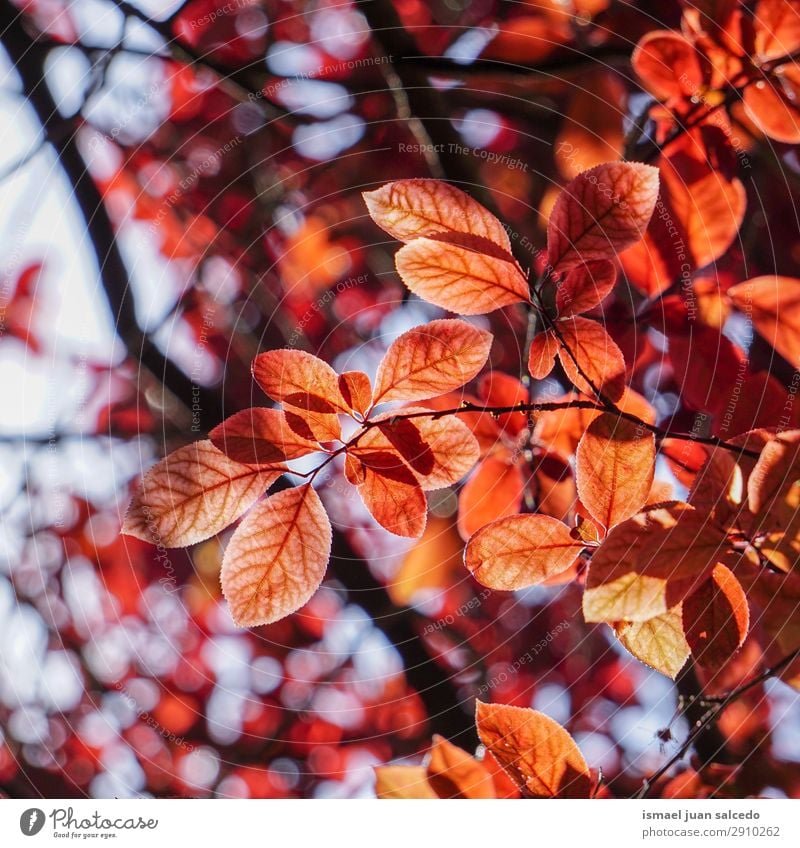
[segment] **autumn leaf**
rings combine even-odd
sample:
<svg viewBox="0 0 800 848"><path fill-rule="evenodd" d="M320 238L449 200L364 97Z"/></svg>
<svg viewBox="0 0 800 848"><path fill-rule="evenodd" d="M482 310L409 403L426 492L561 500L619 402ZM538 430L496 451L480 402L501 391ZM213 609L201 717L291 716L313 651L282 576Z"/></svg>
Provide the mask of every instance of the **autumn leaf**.
<svg viewBox="0 0 800 848"><path fill-rule="evenodd" d="M681 503L667 508L647 510L616 526L593 554L583 598L584 618L589 622L645 621L666 612L679 603L709 575L726 545L726 533L705 516Z"/></svg>
<svg viewBox="0 0 800 848"><path fill-rule="evenodd" d="M582 502L593 518L609 529L636 514L646 502L654 477L656 451L654 434L646 428L608 412L593 420L581 439L576 452L576 473L578 493Z"/></svg>
<svg viewBox="0 0 800 848"><path fill-rule="evenodd" d="M459 388L476 376L487 360L492 343L492 334L459 319L442 319L433 321L402 334L390 346L378 367L373 404L396 400L423 400Z"/></svg>
<svg viewBox="0 0 800 848"><path fill-rule="evenodd" d="M487 456L462 488L459 500L458 529L463 539L467 540L478 530L493 521L500 518L518 513L522 502L525 484L525 479L518 463L514 462L509 451L503 449Z"/></svg>
<svg viewBox="0 0 800 848"><path fill-rule="evenodd" d="M428 781L425 766L388 765L375 767L375 774L376 778L375 789L376 796L381 799L437 799L438 797L431 787Z"/></svg>
<svg viewBox="0 0 800 848"><path fill-rule="evenodd" d="M405 556L385 589L396 606L407 606L413 603L418 594L426 590L431 590L437 593L444 593L457 582L456 577L462 580L463 545L459 536L450 520L432 515L428 521L424 534L412 547Z"/></svg>
<svg viewBox="0 0 800 848"><path fill-rule="evenodd" d="M144 476L129 505L121 532L152 544L169 547L184 547L202 541L219 532L239 518L281 475L283 471L236 462L217 449L210 441L204 440L179 448L152 467Z"/></svg>
<svg viewBox="0 0 800 848"><path fill-rule="evenodd" d="M441 736L435 735L427 767L428 782L440 798L496 798L493 778L483 765L465 751L449 742Z"/></svg>
<svg viewBox="0 0 800 848"><path fill-rule="evenodd" d="M248 464L261 464L280 463L320 450L318 443L297 434L289 425L284 414L278 410L259 407L255 407L238 412L213 429L208 436L215 447L236 461Z"/></svg>
<svg viewBox="0 0 800 848"><path fill-rule="evenodd" d="M694 159L696 152L687 141L671 156L661 158L659 201L642 240L620 254L620 261L629 279L643 292L652 296L669 287L674 280L706 266L723 255L734 241L744 217L747 203L746 192L741 181Z"/></svg>
<svg viewBox="0 0 800 848"><path fill-rule="evenodd" d="M418 238L444 233L463 233L485 238L507 252L511 250L510 240L505 229L498 219L463 191L445 182L428 179L410 179L391 182L374 191L363 194L370 216L381 228L400 241L408 242Z"/></svg>
<svg viewBox="0 0 800 848"><path fill-rule="evenodd" d="M683 628L693 656L700 664L712 669L718 669L734 655L744 642L749 628L749 607L743 588L732 572L723 564L717 562L710 576L690 595L683 601Z"/></svg>
<svg viewBox="0 0 800 848"><path fill-rule="evenodd" d="M528 359L528 369L530 374L534 379L541 380L546 378L551 372L555 364L555 358L559 351L559 341L553 330L545 330L535 336L531 342Z"/></svg>
<svg viewBox="0 0 800 848"><path fill-rule="evenodd" d="M616 280L616 267L612 262L605 260L580 263L570 269L562 280L556 281L556 306L559 317L566 317L588 311L601 303L613 290Z"/></svg>
<svg viewBox="0 0 800 848"><path fill-rule="evenodd" d="M780 501L793 487L797 486L800 479L800 431L796 430L778 434L765 445L757 462L747 480L748 503L750 511L756 516L766 512Z"/></svg>
<svg viewBox="0 0 800 848"><path fill-rule="evenodd" d="M800 140L800 109L797 102L798 80L792 79L793 86L789 81L789 77L785 75L769 75L748 86L744 91L743 100L746 113L753 122L764 134L777 141L789 144L797 144Z"/></svg>
<svg viewBox="0 0 800 848"><path fill-rule="evenodd" d="M476 710L476 722L480 739L517 784L535 798L589 798L591 794L591 776L588 766L573 739L558 723L542 713L530 709L494 704L486 704L478 700Z"/></svg>
<svg viewBox="0 0 800 848"><path fill-rule="evenodd" d="M332 367L317 357L304 351L289 349L277 349L259 354L253 361L252 372L256 381L265 393L274 400L314 413L332 414L349 411L349 407L340 393L338 378Z"/></svg>
<svg viewBox="0 0 800 848"><path fill-rule="evenodd" d="M582 542L575 539L567 525L551 517L543 515L516 515L502 518L482 528L468 542L465 552L465 564L474 577L483 585L493 589L512 591L540 583L565 571L575 562L584 546Z"/></svg>
<svg viewBox="0 0 800 848"><path fill-rule="evenodd" d="M411 419L388 413L371 420L372 426L359 437L350 453L356 457L363 453L386 452L396 451L415 474L422 489L428 491L451 485L462 479L478 461L480 450L478 443L467 425L454 416L438 418L418 417ZM402 410L405 415L416 415L423 410L413 407Z"/></svg>
<svg viewBox="0 0 800 848"><path fill-rule="evenodd" d="M487 313L502 307L529 300L528 283L512 256L490 255L460 244L425 238L419 238L401 248L396 255L396 265L399 275L410 291L432 304L461 315L474 315Z"/></svg>
<svg viewBox="0 0 800 848"><path fill-rule="evenodd" d="M633 52L631 59L633 68L648 90L656 97L662 100L692 98L705 88L707 74L703 58L693 44L681 33L657 30L646 34L639 42Z"/></svg>
<svg viewBox="0 0 800 848"><path fill-rule="evenodd" d="M330 553L332 538L331 525L319 497L310 484L284 490L260 502L244 519L234 533L225 551L221 574L222 590L228 602L234 622L241 627L251 627L274 622L297 610L311 598L324 577Z"/></svg>
<svg viewBox="0 0 800 848"><path fill-rule="evenodd" d="M612 402L620 399L625 392L625 362L622 352L607 332L599 323L583 317L575 316L558 322L555 326L560 334L562 343L559 347L558 356L564 371L577 388L590 396L596 396L596 390Z"/></svg>
<svg viewBox="0 0 800 848"><path fill-rule="evenodd" d="M685 663L690 652L684 633L681 609L680 605L646 621L636 622L619 622L614 628L619 641L629 652L643 663L674 680Z"/></svg>
<svg viewBox="0 0 800 848"><path fill-rule="evenodd" d="M379 524L396 535L413 538L421 537L425 529L427 517L427 502L423 491L413 472L396 453L385 451L349 453L347 458L350 465L348 477L357 487L365 506Z"/></svg>
<svg viewBox="0 0 800 848"><path fill-rule="evenodd" d="M730 288L727 293L737 308L752 321L758 333L794 367L800 367L800 280L781 276L764 276L751 279Z"/></svg>
<svg viewBox="0 0 800 848"><path fill-rule="evenodd" d="M371 404L372 396L372 390L369 377L365 373L358 371L349 371L341 374L338 379L338 386L342 397L350 409L363 417L367 414Z"/></svg>
<svg viewBox="0 0 800 848"><path fill-rule="evenodd" d="M658 169L640 163L606 163L584 172L567 184L555 204L548 223L548 261L555 271L565 271L582 262L610 259L640 239L646 230L658 196Z"/></svg>

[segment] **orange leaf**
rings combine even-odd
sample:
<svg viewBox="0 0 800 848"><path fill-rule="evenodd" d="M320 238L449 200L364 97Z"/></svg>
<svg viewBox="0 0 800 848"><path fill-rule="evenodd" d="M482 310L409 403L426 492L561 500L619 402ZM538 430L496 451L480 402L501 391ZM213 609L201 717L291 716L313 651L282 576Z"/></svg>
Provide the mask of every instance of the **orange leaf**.
<svg viewBox="0 0 800 848"><path fill-rule="evenodd" d="M480 739L517 784L535 798L589 798L591 794L591 775L583 756L569 733L555 721L542 713L529 709L478 702L476 712L476 721Z"/></svg>
<svg viewBox="0 0 800 848"><path fill-rule="evenodd" d="M212 430L209 435L214 446L236 461L249 464L261 464L280 463L303 456L320 449L319 444L299 435L289 426L283 413L278 410L259 407L253 407L234 414Z"/></svg>
<svg viewBox="0 0 800 848"><path fill-rule="evenodd" d="M424 493L412 471L397 454L385 451L360 452L356 455L348 454L348 460L360 464L358 471L358 490L366 507L379 524L396 535L414 538L420 537L425 529L427 517L427 503Z"/></svg>
<svg viewBox="0 0 800 848"><path fill-rule="evenodd" d="M755 50L761 62L782 58L793 53L800 48L800 7L791 0L758 0L753 17L755 26Z"/></svg>
<svg viewBox="0 0 800 848"><path fill-rule="evenodd" d="M450 519L438 517L432 515L420 540L414 544L405 556L398 570L393 574L391 582L387 584L387 591L393 603L398 606L407 606L413 603L418 593L426 589L444 593L457 582L455 578L462 579L463 545Z"/></svg>
<svg viewBox="0 0 800 848"><path fill-rule="evenodd" d="M613 290L616 280L616 267L611 261L601 260L579 264L568 272L563 280L557 281L556 306L559 315L566 317L588 311L601 303Z"/></svg>
<svg viewBox="0 0 800 848"><path fill-rule="evenodd" d="M624 121L626 113L626 90L617 74L605 68L587 75L571 96L562 127L555 142L554 156L560 172L566 179L571 179L588 168L617 159L622 155L624 140Z"/></svg>
<svg viewBox="0 0 800 848"><path fill-rule="evenodd" d="M533 338L530 348L528 360L528 370L533 378L539 380L545 379L551 372L555 363L555 357L559 351L559 341L553 330L547 330L538 334Z"/></svg>
<svg viewBox="0 0 800 848"><path fill-rule="evenodd" d="M493 778L483 765L465 751L440 736L434 735L427 770L427 777L431 786L440 798L496 798Z"/></svg>
<svg viewBox="0 0 800 848"><path fill-rule="evenodd" d="M789 88L785 77L770 76L748 86L744 91L743 100L746 113L764 134L779 142L794 144L800 141L800 110L796 101L790 93L796 90L796 86Z"/></svg>
<svg viewBox="0 0 800 848"><path fill-rule="evenodd" d="M331 414L311 411L290 406L283 409L284 416L289 427L301 438L318 442L329 442L341 438L341 425L337 414Z"/></svg>
<svg viewBox="0 0 800 848"><path fill-rule="evenodd" d="M690 41L677 32L665 31L654 31L645 35L638 43L632 54L632 66L644 85L653 95L662 100L668 100L672 98L691 98L705 88L705 75L701 55Z"/></svg>
<svg viewBox="0 0 800 848"><path fill-rule="evenodd" d="M476 376L487 360L492 343L492 334L459 319L442 319L433 321L404 333L391 344L378 368L373 403L379 403L394 400L417 400L426 399L459 388Z"/></svg>
<svg viewBox="0 0 800 848"><path fill-rule="evenodd" d="M225 551L221 573L222 590L229 604L234 622L239 626L248 627L275 622L300 608L310 599L322 581L330 554L332 535L331 525L319 497L309 483L295 488L284 490L260 502L245 518L234 533Z"/></svg>
<svg viewBox="0 0 800 848"><path fill-rule="evenodd" d="M555 204L548 223L548 261L555 271L564 271L582 262L611 258L640 239L646 230L658 196L658 169L643 164L618 162L599 165L581 174L566 185Z"/></svg>
<svg viewBox="0 0 800 848"><path fill-rule="evenodd" d="M793 278L774 276L763 276L748 280L729 289L728 293L737 309L751 319L760 335L795 368L800 367L800 280Z"/></svg>
<svg viewBox="0 0 800 848"><path fill-rule="evenodd" d="M510 591L516 590L540 583L567 570L576 561L584 545L573 537L569 527L562 522L545 515L515 515L502 518L482 528L469 540L465 553L465 564L478 582L489 588Z"/></svg>
<svg viewBox="0 0 800 848"><path fill-rule="evenodd" d="M374 768L376 778L375 791L376 796L381 799L434 799L439 798L428 783L426 769L422 766L416 766L388 765Z"/></svg>
<svg viewBox="0 0 800 848"><path fill-rule="evenodd" d="M709 668L719 668L733 656L745 640L749 627L749 607L743 588L732 572L724 564L716 563L711 576L683 601L683 627L693 656L701 664Z"/></svg>
<svg viewBox="0 0 800 848"><path fill-rule="evenodd" d="M519 512L525 484L524 478L518 464L512 461L507 451L503 450L484 459L462 489L459 500L458 527L461 536L466 540L482 527L496 519Z"/></svg>
<svg viewBox="0 0 800 848"><path fill-rule="evenodd" d="M778 434L765 445L747 482L748 504L751 512L755 515L765 512L778 503L800 481L800 431L796 430Z"/></svg>
<svg viewBox="0 0 800 848"><path fill-rule="evenodd" d="M623 646L635 657L649 666L673 679L685 664L690 652L684 633L680 605L644 622L622 622L614 626L616 635Z"/></svg>
<svg viewBox="0 0 800 848"><path fill-rule="evenodd" d="M365 416L370 407L372 396L372 391L369 378L365 373L358 371L349 371L341 374L338 379L338 384L341 395L351 410Z"/></svg>
<svg viewBox="0 0 800 848"><path fill-rule="evenodd" d="M454 416L449 416L438 419L423 417L411 420L388 414L373 420L380 422L360 437L352 452L356 457L361 453L396 451L416 474L417 479L423 490L427 491L445 487L456 483L468 473L478 460L480 453L479 445L468 426ZM410 408L402 410L404 414L413 414L421 410Z"/></svg>
<svg viewBox="0 0 800 848"><path fill-rule="evenodd" d="M204 440L183 447L173 452L156 464L145 474L139 487L133 495L121 532L154 544L169 547L181 547L195 544L219 532L240 517L281 475L282 471L236 462L214 447L210 441Z"/></svg>
<svg viewBox="0 0 800 848"><path fill-rule="evenodd" d="M395 238L405 242L421 237L453 232L473 235L485 238L504 250L510 252L511 246L507 232L499 220L464 192L447 183L430 179L409 179L389 183L374 191L363 194L370 215L379 226Z"/></svg>
<svg viewBox="0 0 800 848"><path fill-rule="evenodd" d="M642 508L647 500L654 477L656 453L654 434L641 426L612 414L602 414L591 423L581 439L576 452L576 471L578 494L589 513L608 529L632 516Z"/></svg>
<svg viewBox="0 0 800 848"><path fill-rule="evenodd" d="M618 401L625 392L625 362L622 352L606 331L599 323L583 317L575 316L558 322L556 326L562 337L563 345L559 347L558 355L564 371L577 388L590 396L595 396L595 388L611 401Z"/></svg>
<svg viewBox="0 0 800 848"><path fill-rule="evenodd" d="M746 192L740 180L727 177L722 171L712 169L704 162L691 161L692 149L661 160L661 179L659 201L643 239L619 256L624 270L634 284L649 296L665 289L677 279L686 280L695 269L703 268L724 254L733 242L744 217L746 206Z"/></svg>
<svg viewBox="0 0 800 848"><path fill-rule="evenodd" d="M461 315L474 315L490 312L501 307L529 300L528 283L511 255L504 257L476 251L462 245L426 238L419 238L400 249L396 256L397 271L409 290L431 303Z"/></svg>
<svg viewBox="0 0 800 848"><path fill-rule="evenodd" d="M671 507L646 511L616 526L593 555L587 578L583 601L584 618L589 622L645 621L666 612L681 601L709 575L726 545L726 534L704 515L681 503Z"/></svg>
<svg viewBox="0 0 800 848"><path fill-rule="evenodd" d="M255 379L266 394L273 399L293 407L315 413L331 414L348 411L348 406L339 392L338 378L332 367L312 354L294 349L279 349L261 353L253 361L252 372Z"/></svg>

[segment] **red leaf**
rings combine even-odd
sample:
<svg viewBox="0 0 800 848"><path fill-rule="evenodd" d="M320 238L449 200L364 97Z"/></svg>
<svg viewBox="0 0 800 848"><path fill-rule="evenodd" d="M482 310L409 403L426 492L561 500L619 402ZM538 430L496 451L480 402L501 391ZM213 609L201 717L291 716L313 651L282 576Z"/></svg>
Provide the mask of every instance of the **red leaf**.
<svg viewBox="0 0 800 848"><path fill-rule="evenodd" d="M276 401L314 413L332 414L348 411L348 406L339 390L338 378L333 368L322 360L306 352L292 349L270 350L258 355L253 362L252 372L255 379L266 394Z"/></svg>
<svg viewBox="0 0 800 848"><path fill-rule="evenodd" d="M633 68L647 89L659 99L666 100L673 98L692 98L705 88L706 76L701 55L689 40L677 32L665 31L653 31L644 36L637 45L632 55L632 64Z"/></svg>
<svg viewBox="0 0 800 848"><path fill-rule="evenodd" d="M593 518L609 529L637 513L646 503L654 477L656 453L654 434L642 426L612 414L602 414L591 423L581 439L576 452L576 472L578 493L582 502Z"/></svg>
<svg viewBox="0 0 800 848"><path fill-rule="evenodd" d="M749 626L749 608L743 588L731 571L722 564L718 562L709 578L700 585L697 590L683 601L683 627L693 656L699 663L709 668L718 669L734 655L746 638Z"/></svg>
<svg viewBox="0 0 800 848"><path fill-rule="evenodd" d="M404 246L396 255L397 271L409 290L428 302L458 314L471 315L486 313L508 305L529 300L528 283L511 255L504 258L472 250L464 246L426 238L420 238Z"/></svg>
<svg viewBox="0 0 800 848"><path fill-rule="evenodd" d="M320 499L309 483L302 486L282 491L260 502L242 522L233 535L224 554L221 576L223 592L229 604L234 622L242 628L272 623L297 610L309 600L319 586L326 571L332 540L331 526Z"/></svg>
<svg viewBox="0 0 800 848"><path fill-rule="evenodd" d="M590 798L592 785L590 771L580 751L569 733L551 718L534 710L495 704L486 704L478 701L476 722L480 739L517 784L535 798Z"/></svg>
<svg viewBox="0 0 800 848"><path fill-rule="evenodd" d="M358 371L349 371L341 374L338 379L338 384L341 395L351 410L365 416L370 408L372 396L372 390L369 378L365 373Z"/></svg>
<svg viewBox="0 0 800 848"><path fill-rule="evenodd" d="M551 372L555 364L555 358L559 351L560 344L558 338L552 330L545 330L534 337L531 343L528 360L528 370L533 378L539 380L545 379Z"/></svg>
<svg viewBox="0 0 800 848"><path fill-rule="evenodd" d="M433 743L427 768L427 775L429 783L440 798L496 798L496 793L492 777L483 765L465 751L449 742L437 734L433 739Z"/></svg>
<svg viewBox="0 0 800 848"><path fill-rule="evenodd" d="M594 397L596 388L611 401L619 401L625 390L625 364L623 355L619 348L600 324L587 318L575 316L571 318L557 321L557 326L565 345L559 347L558 356L566 374L576 387L586 394Z"/></svg>
<svg viewBox="0 0 800 848"><path fill-rule="evenodd" d="M562 522L545 515L515 515L500 519L482 528L470 539L465 552L465 564L476 579L483 585L493 589L513 591L543 582L567 570L576 560L585 545L573 538L569 527Z"/></svg>
<svg viewBox="0 0 800 848"><path fill-rule="evenodd" d="M356 456L362 453L385 452L397 451L415 473L422 490L433 490L454 484L467 474L478 460L480 452L479 445L468 426L454 416L448 416L438 419L424 417L408 420L389 414L374 420L381 422L360 437L351 452ZM402 410L404 414L414 414L420 410L410 408Z"/></svg>
<svg viewBox="0 0 800 848"><path fill-rule="evenodd" d="M613 290L616 280L616 266L609 261L601 260L577 265L568 272L563 280L557 281L556 306L558 314L563 317L580 314L589 310L600 304Z"/></svg>
<svg viewBox="0 0 800 848"><path fill-rule="evenodd" d="M197 543L219 532L240 517L281 475L282 471L236 462L214 447L210 441L200 441L178 449L153 466L144 476L128 507L121 532L154 544L169 547L183 547Z"/></svg>
<svg viewBox="0 0 800 848"><path fill-rule="evenodd" d="M498 518L518 513L521 505L525 482L521 470L506 451L501 451L484 459L462 489L459 500L458 527L460 534L465 540L482 527Z"/></svg>
<svg viewBox="0 0 800 848"><path fill-rule="evenodd" d="M424 532L427 519L427 502L423 491L413 473L397 454L383 451L348 454L351 470L348 478L358 485L358 490L366 507L378 523L390 532L400 536L418 538Z"/></svg>
<svg viewBox="0 0 800 848"><path fill-rule="evenodd" d="M214 446L236 461L248 464L263 464L280 463L303 456L321 449L318 443L300 436L289 426L283 413L277 410L258 407L254 407L234 414L212 430L209 435Z"/></svg>
<svg viewBox="0 0 800 848"><path fill-rule="evenodd" d="M640 239L646 230L658 196L658 169L638 163L608 163L594 168L579 175L564 188L551 213L548 226L548 261L555 271L565 271L582 262L611 258Z"/></svg>
<svg viewBox="0 0 800 848"><path fill-rule="evenodd" d="M374 191L363 194L370 215L379 226L395 238L405 242L442 233L461 233L483 237L507 252L511 250L510 240L505 229L498 219L464 192L445 182L427 179L411 179L391 182Z"/></svg>
<svg viewBox="0 0 800 848"><path fill-rule="evenodd" d="M492 343L492 334L458 319L443 319L433 321L404 333L391 344L378 368L373 403L379 403L394 400L423 400L459 388L475 376L486 362Z"/></svg>
<svg viewBox="0 0 800 848"><path fill-rule="evenodd" d="M774 276L763 276L748 280L729 289L728 294L737 308L746 316L752 320L758 333L795 368L800 367L800 280L793 278Z"/></svg>
<svg viewBox="0 0 800 848"><path fill-rule="evenodd" d="M672 507L646 511L616 526L593 555L587 578L583 601L584 618L590 622L645 621L662 614L678 604L708 576L726 547L726 534L706 516L681 504Z"/></svg>

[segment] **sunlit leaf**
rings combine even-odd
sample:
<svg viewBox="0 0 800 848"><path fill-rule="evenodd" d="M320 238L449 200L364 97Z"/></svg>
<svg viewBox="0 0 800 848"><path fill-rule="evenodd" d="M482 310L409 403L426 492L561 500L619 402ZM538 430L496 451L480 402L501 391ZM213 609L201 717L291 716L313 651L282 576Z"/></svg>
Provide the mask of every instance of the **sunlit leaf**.
<svg viewBox="0 0 800 848"><path fill-rule="evenodd" d="M465 553L465 564L476 579L483 585L493 589L512 591L540 583L566 570L575 562L584 546L582 542L574 538L568 526L562 522L546 515L516 515L502 518L482 528L468 542Z"/></svg>
<svg viewBox="0 0 800 848"><path fill-rule="evenodd" d="M612 414L604 414L593 420L581 439L576 452L576 471L578 494L591 515L608 529L637 513L646 502L654 477L656 451L654 434L646 428Z"/></svg>
<svg viewBox="0 0 800 848"><path fill-rule="evenodd" d="M330 553L332 538L331 525L319 497L310 484L284 490L260 502L245 518L234 533L225 551L221 574L222 589L229 605L234 622L243 627L251 627L276 621L297 610L309 600L319 586L325 573Z"/></svg>
<svg viewBox="0 0 800 848"><path fill-rule="evenodd" d="M411 292L433 304L461 315L474 315L490 312L504 306L529 300L528 283L510 254L505 258L476 251L460 244L452 244L427 238L419 238L401 248L396 255L396 264L399 275Z"/></svg>
<svg viewBox="0 0 800 848"><path fill-rule="evenodd" d="M674 679L685 663L690 652L684 633L680 605L646 621L640 622L622 622L615 626L616 635L625 648L638 659L661 673Z"/></svg>
<svg viewBox="0 0 800 848"><path fill-rule="evenodd" d="M178 449L160 461L146 473L132 499L125 517L122 532L159 546L176 547L195 544L219 532L239 518L269 487L281 475L281 471L237 462L220 451L209 441L200 441Z"/></svg>
<svg viewBox="0 0 800 848"><path fill-rule="evenodd" d="M517 784L534 798L589 798L591 793L591 778L588 766L573 739L558 723L542 713L533 710L496 704L488 704L478 701L476 722L480 739Z"/></svg>
<svg viewBox="0 0 800 848"><path fill-rule="evenodd" d="M459 319L440 319L405 332L391 344L378 368L373 401L379 403L394 400L423 400L459 388L474 377L485 364L492 344L492 334Z"/></svg>
<svg viewBox="0 0 800 848"><path fill-rule="evenodd" d="M210 431L209 436L214 446L236 461L249 464L259 464L280 463L303 456L320 449L318 442L300 436L289 426L283 413L278 410L259 407L255 407L238 412Z"/></svg>
<svg viewBox="0 0 800 848"><path fill-rule="evenodd" d="M549 219L548 230L548 260L555 271L564 271L582 262L611 258L640 239L646 230L658 196L658 169L643 164L618 162L599 165L579 175L566 186L556 202Z"/></svg>
<svg viewBox="0 0 800 848"><path fill-rule="evenodd" d="M498 219L463 191L445 182L428 179L411 179L391 182L374 191L363 194L370 215L379 226L395 238L405 242L421 237L427 237L435 234L455 232L484 237L506 251L511 249L508 233Z"/></svg>

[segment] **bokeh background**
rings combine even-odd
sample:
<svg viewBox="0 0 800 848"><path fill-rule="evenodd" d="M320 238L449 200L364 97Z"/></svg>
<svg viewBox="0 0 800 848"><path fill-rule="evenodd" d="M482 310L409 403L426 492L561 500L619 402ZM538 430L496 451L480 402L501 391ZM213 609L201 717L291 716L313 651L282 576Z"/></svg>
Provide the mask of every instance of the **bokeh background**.
<svg viewBox="0 0 800 848"><path fill-rule="evenodd" d="M394 244L368 220L360 193L397 177L432 176L450 180L503 213L523 254L544 244L542 224L561 184L585 167L619 157L648 98L631 74L630 51L644 32L679 23L679 2L432 0L346 2L48 0L0 1L0 787L8 796L370 797L374 764L418 761L435 732L474 750L474 696L540 709L569 727L591 766L602 769L612 794L627 795L673 751L685 731L674 684L624 653L607 629L582 623L579 586L546 587L508 595L483 591L462 568L454 492L435 493L429 530L415 546L378 529L333 465L320 490L335 523L334 555L323 587L302 611L277 624L244 632L233 627L218 585L223 538L168 553L118 534L131 486L156 458L205 434L227 414L264 401L250 378L249 363L259 350L291 345L370 374L393 337L440 312L408 296L393 269ZM738 163L750 206L738 240L705 279L724 286L763 271L800 272L796 208L800 163L793 149L753 137L745 121L739 130L748 165ZM800 712L792 689L772 681L748 698L727 728L753 769L774 779L760 794L791 794L800 758ZM683 409L674 368L659 361L637 387L662 416L677 414L689 430L697 409ZM516 374L524 328L511 310L492 317L495 369ZM633 328L622 306L605 320L626 350L664 353L664 337L654 325ZM525 470L556 498L573 484L569 466L554 456ZM746 330L734 320L724 330L747 347ZM658 475L681 492L681 482L663 461ZM560 394L557 376L536 391Z"/></svg>

